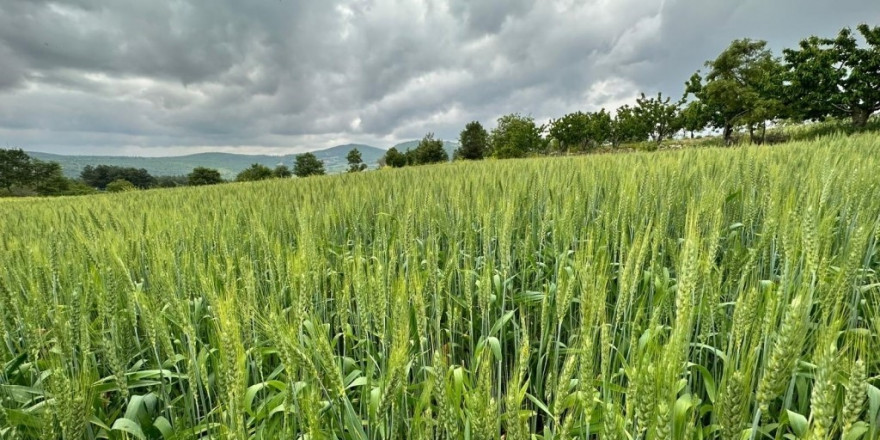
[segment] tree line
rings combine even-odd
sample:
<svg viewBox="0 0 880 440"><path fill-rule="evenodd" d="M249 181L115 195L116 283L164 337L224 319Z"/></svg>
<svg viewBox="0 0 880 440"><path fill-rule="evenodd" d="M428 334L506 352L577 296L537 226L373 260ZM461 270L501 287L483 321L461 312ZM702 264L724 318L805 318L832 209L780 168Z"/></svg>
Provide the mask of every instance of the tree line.
<svg viewBox="0 0 880 440"><path fill-rule="evenodd" d="M79 195L101 192L120 192L141 189L212 185L226 182L219 170L206 167L196 167L189 174L181 176L152 176L146 169L140 168L106 165L86 166L77 179L70 179L64 176L61 165L56 162L45 162L32 157L20 149L0 149L0 196L46 196ZM233 181L238 182L246 182L280 178L305 177L325 174L323 162L312 153L305 153L297 156L292 170L282 163L273 169L261 164L256 163L238 173ZM366 169L367 165L363 163L361 154L356 148L348 153L349 172L358 172Z"/></svg>
<svg viewBox="0 0 880 440"><path fill-rule="evenodd" d="M602 146L618 147L622 144L652 141L658 144L682 132L691 136L708 129L719 130L726 146L732 144L737 131L747 132L751 143L764 144L768 123L784 120L796 122L821 121L829 118L848 119L856 130L865 128L870 117L880 109L880 28L861 24L855 30L844 28L833 38L810 37L802 40L797 48L784 49L781 57L774 55L764 40L736 39L714 59L705 62L705 72L698 70L685 83L683 96L677 100L658 94L650 96L640 93L633 105L622 105L613 114L604 108L596 112L573 112L539 126L530 115L510 114L500 117L490 133L478 121L469 122L459 136L460 147L454 154L455 159L510 158L566 152L587 152ZM402 152L390 149L381 163L394 167L446 161L444 157L423 154L443 142L428 135L414 151Z"/></svg>
<svg viewBox="0 0 880 440"><path fill-rule="evenodd" d="M0 149L0 194L7 195L70 195L86 193L90 191L89 187L71 179L67 179L63 174L60 164L53 162L44 162L31 157L19 149Z"/></svg>

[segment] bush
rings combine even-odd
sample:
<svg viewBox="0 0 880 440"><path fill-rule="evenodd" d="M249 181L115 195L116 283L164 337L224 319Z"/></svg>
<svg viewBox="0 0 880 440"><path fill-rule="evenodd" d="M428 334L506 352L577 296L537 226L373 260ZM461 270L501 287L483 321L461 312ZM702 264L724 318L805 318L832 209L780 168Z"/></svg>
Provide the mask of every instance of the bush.
<svg viewBox="0 0 880 440"><path fill-rule="evenodd" d="M196 167L187 177L188 184L192 186L210 185L222 183L223 180L219 171L215 169L203 167Z"/></svg>
<svg viewBox="0 0 880 440"><path fill-rule="evenodd" d="M237 175L235 180L238 182L258 181L273 178L274 175L272 170L265 165L254 163L248 168L242 171Z"/></svg>
<svg viewBox="0 0 880 440"><path fill-rule="evenodd" d="M399 152L396 148L393 147L387 151L382 161L388 166L395 168L404 167L407 163L407 158L405 154Z"/></svg>
<svg viewBox="0 0 880 440"><path fill-rule="evenodd" d="M109 192L114 193L132 191L136 189L135 185L128 181L123 179L118 179L111 182L106 185L106 191Z"/></svg>

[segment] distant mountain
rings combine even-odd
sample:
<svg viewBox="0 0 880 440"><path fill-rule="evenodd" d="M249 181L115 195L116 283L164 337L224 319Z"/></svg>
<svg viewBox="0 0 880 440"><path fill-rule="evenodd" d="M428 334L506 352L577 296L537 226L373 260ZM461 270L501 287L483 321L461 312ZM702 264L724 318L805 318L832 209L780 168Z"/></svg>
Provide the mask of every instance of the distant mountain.
<svg viewBox="0 0 880 440"><path fill-rule="evenodd" d="M420 140L413 140L393 145L398 151L403 152L416 148L420 142ZM458 142L444 141L444 148L449 156L450 160L452 160L454 152L459 146Z"/></svg>
<svg viewBox="0 0 880 440"><path fill-rule="evenodd" d="M312 151L318 158L324 162L325 168L328 173L334 173L343 172L348 169L347 154L354 149L358 149L361 154L363 162L371 169L377 168L379 159L384 156L386 150L368 145L358 144L348 144L337 146L322 150ZM284 156L290 158L284 163L289 163L291 168L295 160L295 155Z"/></svg>
<svg viewBox="0 0 880 440"><path fill-rule="evenodd" d="M31 156L40 160L59 162L66 177L76 178L86 166L108 165L125 167L144 168L153 176L182 175L190 173L192 169L199 166L217 169L225 179L232 179L241 171L252 164L257 163L273 168L278 165L283 164L293 169L296 154L282 156L266 155L253 155L226 153L203 153L181 156L159 157L105 156L62 155L37 152L27 152ZM385 150L373 146L357 144L348 144L311 152L324 162L327 173L336 173L345 171L348 167L346 156L355 147L361 152L363 161L371 168L375 168L379 159L385 154Z"/></svg>

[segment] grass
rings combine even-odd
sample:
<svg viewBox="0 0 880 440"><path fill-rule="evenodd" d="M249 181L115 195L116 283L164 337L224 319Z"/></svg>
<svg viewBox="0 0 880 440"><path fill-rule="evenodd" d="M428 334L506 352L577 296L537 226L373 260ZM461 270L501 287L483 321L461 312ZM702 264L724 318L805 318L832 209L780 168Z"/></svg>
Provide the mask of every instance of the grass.
<svg viewBox="0 0 880 440"><path fill-rule="evenodd" d="M880 308L877 243L880 236L880 137L859 135L775 146L463 163L304 179L63 198L0 201L0 438L235 438L382 439L410 438L603 439L878 438L880 405Z"/></svg>
<svg viewBox="0 0 880 440"><path fill-rule="evenodd" d="M858 128L854 127L849 119L830 119L815 122L789 121L782 120L767 128L764 143L770 145L791 142L806 142L826 137L839 136L849 136L861 133L880 133L880 117L875 116L869 119L865 127ZM716 133L705 136L700 136L692 139L688 136L672 139L665 139L659 148L716 147L725 147L724 139ZM735 145L750 145L751 141L747 130L741 129L739 131L735 131L732 138ZM633 149L652 151L657 149L657 144L650 142L642 142L626 146ZM756 132L756 136L760 134L760 130Z"/></svg>

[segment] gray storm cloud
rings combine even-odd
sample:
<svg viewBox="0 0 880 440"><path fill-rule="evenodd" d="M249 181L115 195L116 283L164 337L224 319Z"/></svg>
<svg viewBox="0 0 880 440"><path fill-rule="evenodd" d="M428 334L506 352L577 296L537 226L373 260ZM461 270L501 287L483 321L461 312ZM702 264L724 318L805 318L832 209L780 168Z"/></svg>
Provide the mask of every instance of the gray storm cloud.
<svg viewBox="0 0 880 440"><path fill-rule="evenodd" d="M297 152L350 141L385 146L430 132L453 140L466 122L476 119L491 127L499 115L516 111L543 120L573 111L615 107L633 100L640 91L680 96L685 79L737 37L764 38L778 51L811 34L831 35L844 26L880 22L880 10L873 0L744 1L538 0L380 0L330 1L326 0L204 1L91 0L67 1L3 0L0 9L0 145L63 153L182 153L210 150Z"/></svg>

